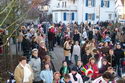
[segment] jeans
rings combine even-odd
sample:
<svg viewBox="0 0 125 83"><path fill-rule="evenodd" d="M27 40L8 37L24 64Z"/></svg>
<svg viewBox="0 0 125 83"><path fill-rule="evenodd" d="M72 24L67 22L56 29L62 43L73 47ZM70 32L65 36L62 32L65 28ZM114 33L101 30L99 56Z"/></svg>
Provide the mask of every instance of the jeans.
<svg viewBox="0 0 125 83"><path fill-rule="evenodd" d="M74 58L76 65L79 57L76 55L74 55Z"/></svg>

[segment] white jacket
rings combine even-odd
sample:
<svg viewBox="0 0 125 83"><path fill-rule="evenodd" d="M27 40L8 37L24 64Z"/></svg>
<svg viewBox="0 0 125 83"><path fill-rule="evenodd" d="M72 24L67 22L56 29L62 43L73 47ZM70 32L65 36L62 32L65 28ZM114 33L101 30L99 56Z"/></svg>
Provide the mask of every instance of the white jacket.
<svg viewBox="0 0 125 83"><path fill-rule="evenodd" d="M80 47L79 45L74 45L73 48L73 55L76 55L80 57L80 50L81 52Z"/></svg>
<svg viewBox="0 0 125 83"><path fill-rule="evenodd" d="M76 75L77 79L77 81L74 80L72 73L68 74L70 75L71 81L73 83L83 83L83 81L81 76L78 72Z"/></svg>

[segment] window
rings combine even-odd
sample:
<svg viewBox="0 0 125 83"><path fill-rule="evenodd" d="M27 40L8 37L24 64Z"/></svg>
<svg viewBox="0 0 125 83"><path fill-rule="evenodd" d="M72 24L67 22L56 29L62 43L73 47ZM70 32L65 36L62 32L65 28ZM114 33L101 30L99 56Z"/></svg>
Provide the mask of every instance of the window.
<svg viewBox="0 0 125 83"><path fill-rule="evenodd" d="M92 20L93 16L93 14L88 14L88 20Z"/></svg>
<svg viewBox="0 0 125 83"><path fill-rule="evenodd" d="M62 7L64 7L64 2L62 2Z"/></svg>
<svg viewBox="0 0 125 83"><path fill-rule="evenodd" d="M88 6L91 7L92 5L92 0L88 0Z"/></svg>
<svg viewBox="0 0 125 83"><path fill-rule="evenodd" d="M85 18L85 20L95 20L95 14L93 13L88 13L90 14L86 13Z"/></svg>
<svg viewBox="0 0 125 83"><path fill-rule="evenodd" d="M95 5L95 0L86 0L86 6L89 7L94 7Z"/></svg>
<svg viewBox="0 0 125 83"><path fill-rule="evenodd" d="M59 2L57 8L61 7L60 6L60 3Z"/></svg>
<svg viewBox="0 0 125 83"><path fill-rule="evenodd" d="M65 6L66 8L67 4L65 1Z"/></svg>
<svg viewBox="0 0 125 83"><path fill-rule="evenodd" d="M104 1L104 7L109 7L109 1Z"/></svg>
<svg viewBox="0 0 125 83"><path fill-rule="evenodd" d="M101 0L101 7L109 7L110 5L110 1L108 0Z"/></svg>

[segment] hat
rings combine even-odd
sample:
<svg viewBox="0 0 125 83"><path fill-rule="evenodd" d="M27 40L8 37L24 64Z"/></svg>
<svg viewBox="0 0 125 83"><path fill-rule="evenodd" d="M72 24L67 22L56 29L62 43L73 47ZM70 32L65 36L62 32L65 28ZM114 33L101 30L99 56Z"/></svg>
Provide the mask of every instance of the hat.
<svg viewBox="0 0 125 83"><path fill-rule="evenodd" d="M87 70L86 71L86 76L87 76L91 74L93 74L93 70L91 68Z"/></svg>
<svg viewBox="0 0 125 83"><path fill-rule="evenodd" d="M72 71L78 71L77 67L75 65L72 69Z"/></svg>
<svg viewBox="0 0 125 83"><path fill-rule="evenodd" d="M39 50L36 48L35 47L32 51L32 52L37 51Z"/></svg>

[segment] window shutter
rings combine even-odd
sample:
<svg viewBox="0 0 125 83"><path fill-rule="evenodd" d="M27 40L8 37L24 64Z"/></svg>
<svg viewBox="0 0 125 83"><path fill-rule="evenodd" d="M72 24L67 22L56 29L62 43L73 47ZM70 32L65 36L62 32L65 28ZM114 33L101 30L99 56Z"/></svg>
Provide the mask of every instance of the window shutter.
<svg viewBox="0 0 125 83"><path fill-rule="evenodd" d="M66 21L66 13L64 13L64 21Z"/></svg>
<svg viewBox="0 0 125 83"><path fill-rule="evenodd" d="M72 13L72 20L74 20L74 13Z"/></svg>
<svg viewBox="0 0 125 83"><path fill-rule="evenodd" d="M105 6L104 5L104 1L102 0L101 1L101 7Z"/></svg>
<svg viewBox="0 0 125 83"><path fill-rule="evenodd" d="M88 0L86 0L86 7L88 7Z"/></svg>
<svg viewBox="0 0 125 83"><path fill-rule="evenodd" d="M85 20L88 20L88 13L85 13Z"/></svg>
<svg viewBox="0 0 125 83"><path fill-rule="evenodd" d="M110 1L108 1L108 9L110 6Z"/></svg>
<svg viewBox="0 0 125 83"><path fill-rule="evenodd" d="M93 20L95 20L95 14L94 12L92 19Z"/></svg>
<svg viewBox="0 0 125 83"><path fill-rule="evenodd" d="M92 0L92 5L94 8L95 4L95 0Z"/></svg>

